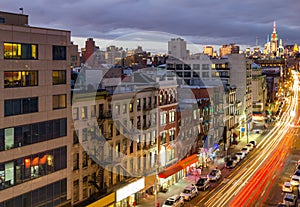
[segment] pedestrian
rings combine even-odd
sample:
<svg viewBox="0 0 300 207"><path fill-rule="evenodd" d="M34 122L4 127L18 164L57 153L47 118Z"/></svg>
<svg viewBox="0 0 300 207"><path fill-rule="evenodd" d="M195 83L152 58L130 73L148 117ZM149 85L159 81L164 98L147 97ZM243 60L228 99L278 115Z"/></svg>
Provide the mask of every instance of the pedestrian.
<svg viewBox="0 0 300 207"><path fill-rule="evenodd" d="M133 206L135 207L136 205L136 201L134 199Z"/></svg>

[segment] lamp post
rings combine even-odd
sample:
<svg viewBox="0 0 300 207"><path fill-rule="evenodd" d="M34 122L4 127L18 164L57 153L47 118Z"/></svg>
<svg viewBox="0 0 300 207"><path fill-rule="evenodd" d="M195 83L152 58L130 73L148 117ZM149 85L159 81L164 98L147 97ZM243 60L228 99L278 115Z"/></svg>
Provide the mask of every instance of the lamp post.
<svg viewBox="0 0 300 207"><path fill-rule="evenodd" d="M245 117L246 131L247 143L247 145L249 141L247 140L249 139L248 134L248 129L249 131L248 126L247 115L246 111L247 113L247 110L245 110Z"/></svg>

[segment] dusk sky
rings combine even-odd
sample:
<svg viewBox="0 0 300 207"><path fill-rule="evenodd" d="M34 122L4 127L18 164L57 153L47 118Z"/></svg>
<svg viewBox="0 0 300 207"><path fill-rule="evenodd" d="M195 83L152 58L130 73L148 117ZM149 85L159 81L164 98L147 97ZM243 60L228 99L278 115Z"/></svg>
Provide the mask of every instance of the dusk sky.
<svg viewBox="0 0 300 207"><path fill-rule="evenodd" d="M259 45L263 46L267 39L267 35L272 33L273 21L276 20L278 37L288 44L300 43L300 25L299 21L300 13L300 2L296 0L275 1L277 0L230 0L226 1L216 0L203 1L189 0L66 0L62 1L58 0L38 0L34 1L14 0L6 1L2 0L1 5L1 11L19 13L19 7L24 8L24 14L29 15L29 24L32 26L61 29L71 31L73 42L81 47L88 37L92 37L96 40L96 44L102 48L101 39L103 43L110 39L116 46L131 47L126 45L118 45L114 43L115 39L124 39L133 41L132 48L141 44L137 41L162 42L162 48L166 48L167 41L170 36L179 36L184 38L194 44L207 45L219 45L233 43L238 45L255 46L257 37Z"/></svg>

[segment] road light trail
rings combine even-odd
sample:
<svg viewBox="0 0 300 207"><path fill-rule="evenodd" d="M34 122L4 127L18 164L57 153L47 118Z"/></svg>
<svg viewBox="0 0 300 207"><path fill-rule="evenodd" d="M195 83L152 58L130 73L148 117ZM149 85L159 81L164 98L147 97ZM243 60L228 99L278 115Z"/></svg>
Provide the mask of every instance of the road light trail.
<svg viewBox="0 0 300 207"><path fill-rule="evenodd" d="M243 189L256 189L252 187L247 187L258 183L251 180L252 178L261 179L262 184L261 184L259 189L263 189L264 194L261 194L258 189L254 190L251 196L252 200L251 202L237 202L236 200L237 205L253 205L253 202L257 202L257 199L263 202L268 193L272 183L267 184L267 180L274 180L276 177L275 173L281 172L282 166L282 162L284 162L286 154L285 154L287 147L289 148L292 144L292 139L285 136L289 132L290 126L294 119L290 114L291 111L296 111L298 102L298 77L296 77L294 84L294 93L288 106L287 105L286 113L283 113L281 117L278 121L278 125L271 130L257 147L261 153L254 158L256 159L242 165L241 172L237 169L235 174L229 176L229 181L225 183L222 183L223 186L213 191L209 194L210 198L204 203L204 206L213 206L217 207L222 206L228 206L228 202L234 202L234 199L239 197L239 193L241 193ZM271 173L267 173L266 168L263 168L263 166L274 168L275 172ZM203 199L197 203L198 205L205 200ZM285 142L288 145L284 145ZM266 179L263 179L264 175Z"/></svg>

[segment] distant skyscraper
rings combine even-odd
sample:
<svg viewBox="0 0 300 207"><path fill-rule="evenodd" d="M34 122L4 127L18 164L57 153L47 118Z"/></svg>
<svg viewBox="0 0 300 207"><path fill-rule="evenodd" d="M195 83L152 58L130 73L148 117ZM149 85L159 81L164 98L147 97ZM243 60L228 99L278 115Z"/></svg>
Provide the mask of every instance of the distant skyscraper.
<svg viewBox="0 0 300 207"><path fill-rule="evenodd" d="M213 47L211 46L205 46L204 49L204 54L208 55L209 56L213 56Z"/></svg>
<svg viewBox="0 0 300 207"><path fill-rule="evenodd" d="M276 56L280 55L278 53L278 35L276 29L276 21L274 21L273 26L273 30L272 34L268 35L267 38L267 42L264 46L264 53L266 54L270 54L272 56Z"/></svg>
<svg viewBox="0 0 300 207"><path fill-rule="evenodd" d="M239 46L238 46L233 43L229 44L231 45L222 45L222 47L220 49L220 57L221 57L231 54L239 54Z"/></svg>
<svg viewBox="0 0 300 207"><path fill-rule="evenodd" d="M277 52L278 44L278 35L276 31L276 21L274 21L273 26L273 31L270 37L271 42L271 46L270 50L271 48L271 53L273 53L273 54Z"/></svg>
<svg viewBox="0 0 300 207"><path fill-rule="evenodd" d="M188 58L189 52L186 48L187 48L187 44L185 40L180 38L174 39L176 38L172 38L169 42L168 40L168 52L169 56L180 59L185 60Z"/></svg>

